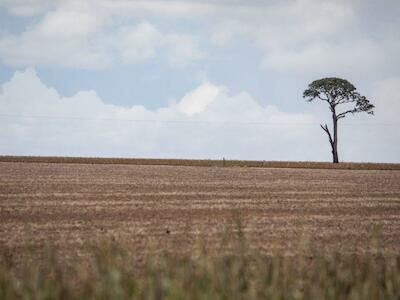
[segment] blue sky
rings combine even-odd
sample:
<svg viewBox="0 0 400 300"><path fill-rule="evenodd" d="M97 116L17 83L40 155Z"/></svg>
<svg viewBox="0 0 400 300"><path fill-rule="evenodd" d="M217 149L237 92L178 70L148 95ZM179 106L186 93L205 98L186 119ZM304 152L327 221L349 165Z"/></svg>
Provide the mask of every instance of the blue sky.
<svg viewBox="0 0 400 300"><path fill-rule="evenodd" d="M397 129L400 104L397 88L400 84L400 17L400 4L396 1L319 1L315 0L257 1L218 1L64 0L60 1L40 0L0 0L0 121L3 131L0 136L6 142L0 144L0 154L212 158L283 160L330 160L329 145L319 123L330 123L328 109L321 103L305 103L301 96L308 83L321 77L336 76L348 79L377 106L375 116L350 116L341 122L339 146L341 158L348 161L400 162L400 136Z"/></svg>

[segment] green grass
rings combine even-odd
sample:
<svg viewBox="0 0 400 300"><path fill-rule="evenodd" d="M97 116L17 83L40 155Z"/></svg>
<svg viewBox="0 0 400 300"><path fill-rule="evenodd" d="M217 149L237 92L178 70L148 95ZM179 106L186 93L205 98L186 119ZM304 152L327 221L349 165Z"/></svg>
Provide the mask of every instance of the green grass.
<svg viewBox="0 0 400 300"><path fill-rule="evenodd" d="M158 251L145 256L143 260L137 261L135 251L126 246L121 246L112 241L100 242L90 245L89 256L67 258L51 246L39 260L34 257L27 249L21 261L14 261L4 250L0 260L0 299L228 299L232 300L237 299L400 299L400 256L386 257L377 250L367 255L354 255L323 250L318 251L309 246L304 246L297 256L287 256L278 254L268 255L250 247L242 233L232 239L223 239L216 245L209 247L203 242L189 251L174 252Z"/></svg>

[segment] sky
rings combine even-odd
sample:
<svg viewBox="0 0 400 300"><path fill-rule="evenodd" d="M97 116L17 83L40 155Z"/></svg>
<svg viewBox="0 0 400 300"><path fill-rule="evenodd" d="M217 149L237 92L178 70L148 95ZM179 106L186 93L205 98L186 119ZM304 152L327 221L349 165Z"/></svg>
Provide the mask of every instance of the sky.
<svg viewBox="0 0 400 300"><path fill-rule="evenodd" d="M370 162L400 162L400 92L400 2L396 0L270 0L221 0L217 1L169 0L0 0L0 155L28 155L221 159L331 161L330 143L318 124L331 124L329 110L325 102L305 102L301 94L313 80L328 77L340 77L348 80L376 106L374 116L363 114L349 115L339 123L339 159L345 161Z"/></svg>

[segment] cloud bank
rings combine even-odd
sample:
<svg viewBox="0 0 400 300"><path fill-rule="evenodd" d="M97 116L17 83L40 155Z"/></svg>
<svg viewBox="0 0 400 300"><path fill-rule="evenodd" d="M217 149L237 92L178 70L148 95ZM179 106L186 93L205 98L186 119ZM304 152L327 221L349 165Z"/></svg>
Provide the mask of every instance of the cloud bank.
<svg viewBox="0 0 400 300"><path fill-rule="evenodd" d="M225 87L205 82L170 105L156 110L149 110L142 106L123 107L105 104L93 91L82 91L71 97L66 98L59 95L57 91L42 83L33 68L16 73L11 80L3 85L0 100L1 125L3 129L2 138L5 142L1 143L0 153L7 153L31 155L70 155L148 157L226 158L271 159L295 159L308 148L307 142L311 142L310 135L313 131L304 130L300 125L315 123L315 118L308 114L285 113L274 106L262 106L248 94L244 92L232 96ZM304 158L311 158L318 154L320 149L308 149Z"/></svg>
<svg viewBox="0 0 400 300"><path fill-rule="evenodd" d="M108 0L18 1L5 0L0 4L11 14L19 17L28 15L35 16L22 32L4 33L0 35L0 58L4 64L18 67L35 66L45 66L88 69L108 68L120 64L140 63L159 57L170 65L181 67L212 56L214 47L225 47L234 42L255 46L263 53L259 66L267 71L299 74L341 73L347 76L353 76L361 72L393 72L400 63L399 56L400 44L398 35L400 6L397 1L385 0L378 3L372 0L354 1L303 0L293 1L196 1L186 0L164 1L157 0L117 1Z"/></svg>
<svg viewBox="0 0 400 300"><path fill-rule="evenodd" d="M10 81L2 85L0 96L0 125L2 129L0 149L0 154L37 155L56 155L146 157L203 158L259 159L270 160L330 160L329 147L324 135L318 125L321 118L310 113L286 113L272 105L262 106L249 94L245 92L232 95L226 87L205 82L176 101L172 101L170 105L156 110L149 110L142 106L124 107L106 104L94 91L81 91L70 97L63 97L54 89L45 85L32 68L20 72L16 72ZM361 126L350 127L342 126L343 150L345 160L398 161L398 146L394 140L399 138L398 130L391 128L377 126L368 131L360 122ZM395 102L398 109L400 101L391 97L396 91L400 79L393 79L377 85L375 95L380 107L377 112L382 116L371 122L393 121L397 116L392 110L384 109L387 100Z"/></svg>

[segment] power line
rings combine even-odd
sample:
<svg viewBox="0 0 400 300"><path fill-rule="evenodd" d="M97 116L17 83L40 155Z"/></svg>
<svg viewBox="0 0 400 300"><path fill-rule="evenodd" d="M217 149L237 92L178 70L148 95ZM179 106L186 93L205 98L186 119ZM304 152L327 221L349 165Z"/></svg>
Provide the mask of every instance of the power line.
<svg viewBox="0 0 400 300"><path fill-rule="evenodd" d="M173 123L182 124L214 124L227 125L231 124L236 125L251 125L274 126L288 126L286 125L295 126L311 126L318 125L321 123L311 122L298 123L284 122L254 122L232 121L218 121L196 120L167 120L145 119L130 119L108 118L90 118L86 117L64 116L56 116L34 115L22 115L4 114L0 114L0 117L12 118L27 119L62 120L87 121L111 121L122 122L145 123L168 123L175 124ZM400 123L342 123L339 125L348 126L400 126Z"/></svg>

